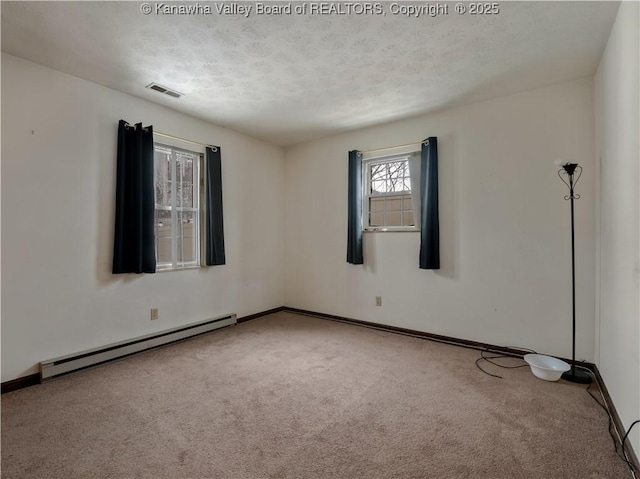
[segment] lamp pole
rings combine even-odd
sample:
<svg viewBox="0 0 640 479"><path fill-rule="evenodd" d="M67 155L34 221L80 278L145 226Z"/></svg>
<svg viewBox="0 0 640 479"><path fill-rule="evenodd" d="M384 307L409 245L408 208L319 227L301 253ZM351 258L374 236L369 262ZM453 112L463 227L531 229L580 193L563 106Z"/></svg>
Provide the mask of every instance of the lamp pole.
<svg viewBox="0 0 640 479"><path fill-rule="evenodd" d="M562 374L562 378L568 381L576 383L587 384L592 382L591 378L586 372L576 369L575 349L576 327L575 270L575 239L574 216L574 199L579 199L580 195L574 193L574 187L582 173L582 167L575 163L565 163L558 172L559 177L569 188L569 195L565 196L565 200L570 200L571 210L571 246L572 268L572 362L570 370ZM578 171L578 176L574 179L574 174ZM563 177L566 176L568 181Z"/></svg>

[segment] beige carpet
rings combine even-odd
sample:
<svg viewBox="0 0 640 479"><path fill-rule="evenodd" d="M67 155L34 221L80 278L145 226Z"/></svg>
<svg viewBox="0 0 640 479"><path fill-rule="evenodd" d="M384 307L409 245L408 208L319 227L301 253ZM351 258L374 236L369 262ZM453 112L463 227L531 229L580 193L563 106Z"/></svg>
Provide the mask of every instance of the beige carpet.
<svg viewBox="0 0 640 479"><path fill-rule="evenodd" d="M347 478L631 478L623 462L615 455L605 415L581 385L537 380L527 369L499 370L504 379L495 379L480 372L473 363L480 353L475 351L351 325L282 312L168 347L2 396L2 478L118 478Z"/></svg>

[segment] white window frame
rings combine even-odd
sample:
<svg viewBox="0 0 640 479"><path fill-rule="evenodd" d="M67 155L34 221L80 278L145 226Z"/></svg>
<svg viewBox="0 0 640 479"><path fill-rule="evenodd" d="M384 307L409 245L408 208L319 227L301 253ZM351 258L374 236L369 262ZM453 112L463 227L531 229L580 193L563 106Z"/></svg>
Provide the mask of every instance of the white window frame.
<svg viewBox="0 0 640 479"><path fill-rule="evenodd" d="M158 263L158 248L157 234L155 239L156 257L156 270L161 271L166 271L196 268L200 267L202 260L201 247L203 243L201 239L204 211L201 193L201 187L203 180L204 153L179 147L166 143L154 142L154 196L155 210L171 211L171 250L172 262ZM176 206L177 188L176 184L177 172L177 156L179 152L195 157L193 167L193 207ZM155 153L157 149L171 151L171 180L172 184L171 193L171 206L160 205L155 202L156 167L155 162ZM178 216L179 212L194 212L193 250L195 254L195 261L183 262L178 262ZM157 228L157 218L154 224Z"/></svg>
<svg viewBox="0 0 640 479"><path fill-rule="evenodd" d="M362 159L363 176L363 192L362 196L363 208L363 217L362 219L363 231L368 232L413 232L420 231L419 222L417 221L416 212L413 210L415 226L370 226L370 198L375 197L413 195L413 184L411 185L412 189L408 191L386 193L371 195L371 166L375 165L400 161L408 161L416 153L408 152L409 153L396 154Z"/></svg>

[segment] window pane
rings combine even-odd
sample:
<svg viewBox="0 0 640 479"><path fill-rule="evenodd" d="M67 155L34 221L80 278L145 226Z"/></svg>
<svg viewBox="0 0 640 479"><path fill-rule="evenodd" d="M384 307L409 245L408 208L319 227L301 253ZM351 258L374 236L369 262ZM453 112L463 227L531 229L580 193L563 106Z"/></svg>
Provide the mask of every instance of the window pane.
<svg viewBox="0 0 640 479"><path fill-rule="evenodd" d="M370 165L368 172L371 186L371 193L381 194L381 193L410 191L411 187L409 175L408 160L402 160L400 161L392 161L384 163Z"/></svg>
<svg viewBox="0 0 640 479"><path fill-rule="evenodd" d="M171 211L167 210L160 210L156 209L156 236L162 237L167 236L171 237Z"/></svg>
<svg viewBox="0 0 640 479"><path fill-rule="evenodd" d="M384 226L384 213L371 213L370 215L370 219L369 224L371 227L380 227Z"/></svg>
<svg viewBox="0 0 640 479"><path fill-rule="evenodd" d="M386 211L401 211L402 209L402 201L401 197L387 197L386 200Z"/></svg>
<svg viewBox="0 0 640 479"><path fill-rule="evenodd" d="M385 207L384 201L384 197L379 197L377 198L372 198L370 199L370 203L369 210L373 213L379 212L383 212Z"/></svg>
<svg viewBox="0 0 640 479"><path fill-rule="evenodd" d="M197 260L196 253L196 247L197 229L195 221L197 216L196 212L188 211L178 213L179 223L179 228L177 241L178 247L178 257L177 259L179 263L192 263Z"/></svg>
<svg viewBox="0 0 640 479"><path fill-rule="evenodd" d="M371 178L372 180L376 180L380 179L383 180L387 175L386 176L386 171L385 164L380 164L376 165L372 165L371 168Z"/></svg>
<svg viewBox="0 0 640 479"><path fill-rule="evenodd" d="M156 257L157 264L172 264L171 240L171 236L157 239L157 259Z"/></svg>
<svg viewBox="0 0 640 479"><path fill-rule="evenodd" d="M176 160L177 182L177 206L193 207L194 193L194 166L195 158L191 155L187 155L179 153Z"/></svg>
<svg viewBox="0 0 640 479"><path fill-rule="evenodd" d="M170 150L168 151L164 149L156 149L155 152L154 170L155 178L155 200L157 205L170 206L171 198L171 157Z"/></svg>
<svg viewBox="0 0 640 479"><path fill-rule="evenodd" d="M163 210L156 210L156 228L155 232L156 236L156 253L157 257L156 260L158 264L166 263L171 264L172 260L171 243L171 211Z"/></svg>
<svg viewBox="0 0 640 479"><path fill-rule="evenodd" d="M404 212L403 215L403 225L406 226L415 226L414 220L414 216L412 211L408 211L410 212Z"/></svg>
<svg viewBox="0 0 640 479"><path fill-rule="evenodd" d="M378 193L383 193L387 191L386 184L387 183L383 180L376 180L371 182L372 187L371 188L371 193L375 194Z"/></svg>
<svg viewBox="0 0 640 479"><path fill-rule="evenodd" d="M387 212L385 216L386 221L385 222L385 226L402 226L402 213L400 212Z"/></svg>
<svg viewBox="0 0 640 479"><path fill-rule="evenodd" d="M398 177L396 176L401 176L403 162L389 162L388 164L387 162L388 175Z"/></svg>

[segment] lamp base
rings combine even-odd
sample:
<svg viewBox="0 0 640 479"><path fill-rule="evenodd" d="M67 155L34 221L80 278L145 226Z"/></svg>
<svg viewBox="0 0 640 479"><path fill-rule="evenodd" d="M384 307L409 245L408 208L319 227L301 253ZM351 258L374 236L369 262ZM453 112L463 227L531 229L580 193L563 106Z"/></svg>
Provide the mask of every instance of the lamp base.
<svg viewBox="0 0 640 479"><path fill-rule="evenodd" d="M590 384L592 381L592 377L585 372L574 367L572 369L562 374L561 378L570 382L582 384Z"/></svg>

